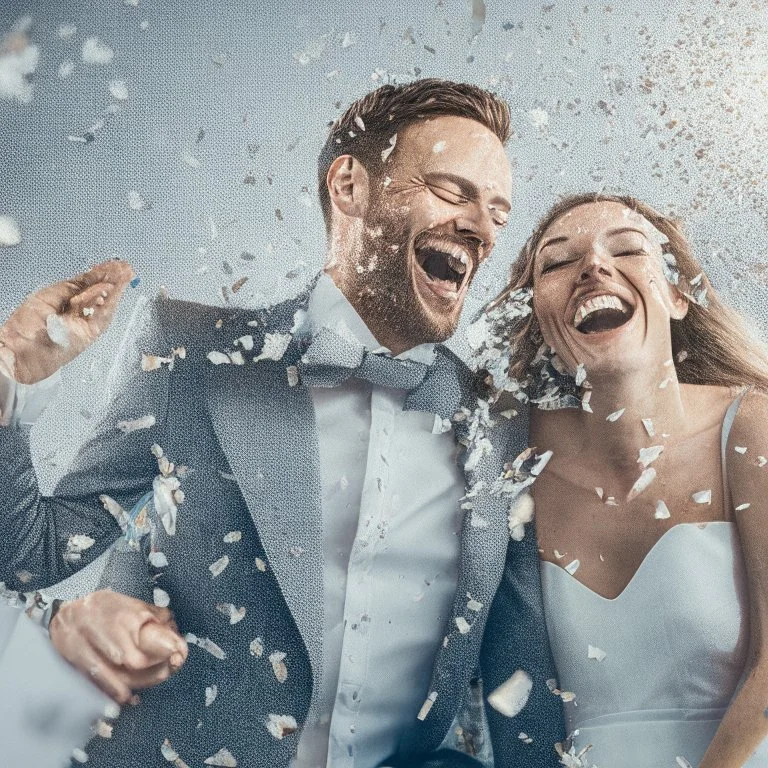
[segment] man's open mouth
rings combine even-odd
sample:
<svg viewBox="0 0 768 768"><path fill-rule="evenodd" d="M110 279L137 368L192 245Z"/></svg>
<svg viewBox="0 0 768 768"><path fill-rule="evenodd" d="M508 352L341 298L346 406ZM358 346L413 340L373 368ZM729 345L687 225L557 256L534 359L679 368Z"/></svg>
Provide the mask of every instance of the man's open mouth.
<svg viewBox="0 0 768 768"><path fill-rule="evenodd" d="M586 334L596 334L616 329L629 321L634 313L634 308L626 302L614 295L608 294L602 294L587 298L579 304L573 319L573 325L580 332Z"/></svg>
<svg viewBox="0 0 768 768"><path fill-rule="evenodd" d="M473 260L466 247L451 241L427 237L415 246L416 261L429 280L443 291L456 293L461 289L472 270Z"/></svg>

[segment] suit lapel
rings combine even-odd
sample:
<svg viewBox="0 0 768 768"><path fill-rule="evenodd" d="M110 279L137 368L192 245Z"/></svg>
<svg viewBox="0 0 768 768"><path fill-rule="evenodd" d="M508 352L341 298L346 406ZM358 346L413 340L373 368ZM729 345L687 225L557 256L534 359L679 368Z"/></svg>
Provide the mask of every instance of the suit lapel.
<svg viewBox="0 0 768 768"><path fill-rule="evenodd" d="M233 473L283 595L307 650L314 677L312 700L314 706L322 670L323 626L323 536L320 474L315 416L309 390L299 386L289 386L286 369L297 353L294 341L282 361L263 361L257 364L209 366L206 399L213 428Z"/></svg>

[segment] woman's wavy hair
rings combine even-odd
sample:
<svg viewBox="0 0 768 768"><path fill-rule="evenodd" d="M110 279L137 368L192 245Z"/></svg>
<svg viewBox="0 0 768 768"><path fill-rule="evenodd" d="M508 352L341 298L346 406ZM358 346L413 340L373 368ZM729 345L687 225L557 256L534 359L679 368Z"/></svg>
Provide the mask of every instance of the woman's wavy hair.
<svg viewBox="0 0 768 768"><path fill-rule="evenodd" d="M486 307L490 309L504 302L518 288L533 287L534 256L544 233L555 221L569 211L581 205L598 202L616 202L641 215L669 240L662 248L674 256L681 275L679 287L688 294L688 281L698 275L703 274L697 290L706 288L707 308L690 301L688 311L684 319L671 321L672 347L678 379L684 383L729 386L750 385L768 392L768 352L748 331L741 316L720 300L693 254L683 231L682 222L661 214L648 205L630 196L599 193L583 193L564 197L548 211L526 242L511 269L508 286ZM534 312L519 321L512 323L505 331L505 341L513 350L509 371L510 378L524 379L543 339Z"/></svg>

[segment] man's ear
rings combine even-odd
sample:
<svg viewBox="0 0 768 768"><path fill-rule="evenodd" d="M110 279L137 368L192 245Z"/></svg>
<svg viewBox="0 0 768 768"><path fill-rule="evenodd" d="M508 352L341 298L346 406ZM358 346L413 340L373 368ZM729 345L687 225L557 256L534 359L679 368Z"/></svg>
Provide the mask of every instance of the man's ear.
<svg viewBox="0 0 768 768"><path fill-rule="evenodd" d="M370 191L370 179L367 170L359 160L349 155L342 155L334 160L327 173L326 181L330 199L333 207L348 217L362 218L367 210Z"/></svg>

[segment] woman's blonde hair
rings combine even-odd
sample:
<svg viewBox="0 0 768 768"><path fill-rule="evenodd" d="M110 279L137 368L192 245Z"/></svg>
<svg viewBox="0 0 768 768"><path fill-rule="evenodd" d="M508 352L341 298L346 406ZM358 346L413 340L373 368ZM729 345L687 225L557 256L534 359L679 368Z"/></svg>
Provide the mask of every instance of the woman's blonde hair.
<svg viewBox="0 0 768 768"><path fill-rule="evenodd" d="M488 310L498 306L518 288L533 288L534 258L541 238L552 223L573 208L594 202L616 202L641 215L669 240L662 248L674 256L681 276L680 287L684 289L690 280L702 274L697 290L706 289L707 307L691 302L685 318L671 322L672 347L678 379L684 383L731 386L751 385L768 392L768 351L751 336L739 314L722 303L692 252L682 229L682 223L659 213L648 205L630 196L595 193L584 193L565 197L553 206L540 222L523 247L517 260L513 263L507 287L488 306ZM505 341L513 350L508 375L512 378L524 380L543 340L534 312L517 322L511 323L504 331Z"/></svg>

